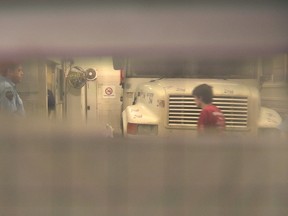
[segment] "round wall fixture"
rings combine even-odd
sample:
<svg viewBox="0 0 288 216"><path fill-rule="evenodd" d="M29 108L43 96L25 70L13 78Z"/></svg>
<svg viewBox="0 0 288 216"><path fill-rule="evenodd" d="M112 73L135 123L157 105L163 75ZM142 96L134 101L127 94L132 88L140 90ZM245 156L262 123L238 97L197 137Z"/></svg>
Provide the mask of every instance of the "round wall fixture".
<svg viewBox="0 0 288 216"><path fill-rule="evenodd" d="M71 69L68 74L67 77L68 84L74 88L80 89L81 88L86 84L86 74L84 70L80 67L76 66L72 68Z"/></svg>
<svg viewBox="0 0 288 216"><path fill-rule="evenodd" d="M97 74L95 69L91 68L88 68L86 71L86 76L87 80L91 81L96 79L97 78Z"/></svg>

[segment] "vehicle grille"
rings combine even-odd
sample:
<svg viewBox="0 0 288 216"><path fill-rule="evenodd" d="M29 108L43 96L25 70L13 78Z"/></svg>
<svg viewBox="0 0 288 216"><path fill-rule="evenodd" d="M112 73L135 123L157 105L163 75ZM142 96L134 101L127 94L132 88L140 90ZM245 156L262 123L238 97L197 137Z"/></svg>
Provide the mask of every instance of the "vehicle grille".
<svg viewBox="0 0 288 216"><path fill-rule="evenodd" d="M198 119L201 109L196 106L193 96L189 95L170 95L169 98L168 126L183 127L196 127ZM248 97L226 96L215 96L213 99L213 104L217 106L223 113L225 117L226 124L226 128L247 128L248 124Z"/></svg>

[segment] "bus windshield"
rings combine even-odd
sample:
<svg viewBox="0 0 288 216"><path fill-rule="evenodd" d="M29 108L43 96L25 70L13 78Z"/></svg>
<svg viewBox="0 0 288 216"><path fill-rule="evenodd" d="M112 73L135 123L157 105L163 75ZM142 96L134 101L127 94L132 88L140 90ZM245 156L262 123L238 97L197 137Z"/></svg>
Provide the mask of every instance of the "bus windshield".
<svg viewBox="0 0 288 216"><path fill-rule="evenodd" d="M256 77L257 67L256 60L246 59L203 59L199 60L183 59L166 59L132 58L128 58L127 61L126 76L132 78L146 78L150 77L161 78L212 78L235 79L255 79Z"/></svg>

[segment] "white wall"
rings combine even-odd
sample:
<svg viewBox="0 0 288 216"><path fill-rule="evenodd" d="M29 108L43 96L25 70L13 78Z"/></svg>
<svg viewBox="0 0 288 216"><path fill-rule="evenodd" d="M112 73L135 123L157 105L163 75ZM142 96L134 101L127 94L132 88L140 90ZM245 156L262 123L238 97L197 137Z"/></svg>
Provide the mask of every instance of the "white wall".
<svg viewBox="0 0 288 216"><path fill-rule="evenodd" d="M110 124L114 129L115 133L120 133L120 115L121 103L120 101L121 87L119 84L120 80L120 76L119 71L114 71L112 63L112 58L108 57L97 57L95 58L78 58L74 59L74 66L80 66L85 70L89 68L93 68L97 71L97 76L96 80L91 81L87 81L87 84L80 90L73 90L73 92L69 91L67 95L67 118L71 124L78 124L85 123L88 128L91 129L99 127L101 128L106 126L106 124ZM104 91L105 87L111 87L113 91L112 96L106 95ZM91 109L87 111L87 116L85 110L88 105ZM85 102L85 90L87 94L87 102Z"/></svg>
<svg viewBox="0 0 288 216"><path fill-rule="evenodd" d="M22 82L17 85L17 89L21 98L22 98L26 112L28 119L35 118L47 118L47 99L46 94L47 90L46 83L46 74L47 68L45 62L39 61L28 61L23 63L23 68L24 74Z"/></svg>
<svg viewBox="0 0 288 216"><path fill-rule="evenodd" d="M288 57L287 53L285 54L276 55L266 59L265 63L264 74L266 79L261 89L262 105L269 107L276 110L284 115L288 113L288 75Z"/></svg>

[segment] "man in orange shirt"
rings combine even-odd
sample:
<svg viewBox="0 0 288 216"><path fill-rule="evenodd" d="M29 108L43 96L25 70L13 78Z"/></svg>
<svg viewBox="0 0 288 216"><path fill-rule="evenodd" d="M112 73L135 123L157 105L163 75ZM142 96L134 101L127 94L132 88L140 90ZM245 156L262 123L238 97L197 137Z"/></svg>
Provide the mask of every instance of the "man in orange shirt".
<svg viewBox="0 0 288 216"><path fill-rule="evenodd" d="M193 89L192 95L194 96L196 104L198 107L202 108L198 121L197 128L198 126L198 131L199 135L204 135L208 134L215 135L222 132L225 128L225 119L223 114L220 109L216 106L212 104L213 98L213 94L212 87L206 84L201 84Z"/></svg>

